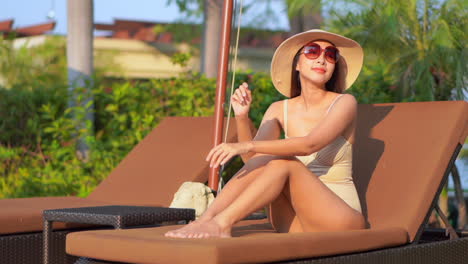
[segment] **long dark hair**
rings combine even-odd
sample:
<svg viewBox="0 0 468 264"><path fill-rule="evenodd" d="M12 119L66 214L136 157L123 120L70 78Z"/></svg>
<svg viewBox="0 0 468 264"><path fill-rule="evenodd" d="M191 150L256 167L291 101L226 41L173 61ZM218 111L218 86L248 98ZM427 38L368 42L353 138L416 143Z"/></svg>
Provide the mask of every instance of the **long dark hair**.
<svg viewBox="0 0 468 264"><path fill-rule="evenodd" d="M290 98L296 97L300 95L302 89L300 81L299 71L296 70L297 64L302 50L302 46L298 51L294 57L292 65L291 74L291 94ZM327 91L338 93L343 93L342 85L339 85L338 83L340 72L340 67L341 60L337 60L339 61L335 64L335 68L331 77L329 81L325 85Z"/></svg>

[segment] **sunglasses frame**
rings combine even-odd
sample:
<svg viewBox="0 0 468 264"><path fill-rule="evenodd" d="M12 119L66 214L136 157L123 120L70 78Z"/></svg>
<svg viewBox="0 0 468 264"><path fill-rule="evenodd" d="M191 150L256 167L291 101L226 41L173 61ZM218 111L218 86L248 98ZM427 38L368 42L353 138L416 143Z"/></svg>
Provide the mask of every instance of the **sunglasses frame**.
<svg viewBox="0 0 468 264"><path fill-rule="evenodd" d="M319 44L315 43L309 43L304 46L302 52L301 50L300 54L304 54L306 58L311 60L316 59L323 53L321 52L325 52L325 59L330 63L335 64L339 61L340 57L339 51L336 47L332 46L328 46L324 48L322 48ZM318 46L319 51L317 55L315 56L312 55L307 48L308 47L312 47L317 48ZM333 50L335 53L336 58L333 58L329 56L327 56L327 51L331 51L329 50Z"/></svg>

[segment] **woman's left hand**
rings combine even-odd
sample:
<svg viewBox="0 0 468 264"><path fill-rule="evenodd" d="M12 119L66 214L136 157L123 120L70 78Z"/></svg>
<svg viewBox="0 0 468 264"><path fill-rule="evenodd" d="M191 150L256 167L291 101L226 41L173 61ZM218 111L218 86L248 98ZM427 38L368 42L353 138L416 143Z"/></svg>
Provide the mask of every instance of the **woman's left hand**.
<svg viewBox="0 0 468 264"><path fill-rule="evenodd" d="M219 165L223 165L233 157L239 155L247 153L251 150L252 146L251 142L247 141L248 142L232 143L223 143L213 148L209 153L205 161L210 161L210 167L218 167Z"/></svg>

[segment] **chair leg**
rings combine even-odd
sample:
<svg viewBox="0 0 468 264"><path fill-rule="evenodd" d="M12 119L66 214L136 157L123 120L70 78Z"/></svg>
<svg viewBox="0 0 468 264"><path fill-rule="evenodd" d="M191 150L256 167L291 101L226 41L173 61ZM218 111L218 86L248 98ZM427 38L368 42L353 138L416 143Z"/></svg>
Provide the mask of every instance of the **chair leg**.
<svg viewBox="0 0 468 264"><path fill-rule="evenodd" d="M442 220L443 221L446 228L446 233L449 233L450 235L450 240L454 239L458 239L459 237L454 229L449 222L447 217L445 215L440 208L438 204L436 204L435 209L439 216Z"/></svg>
<svg viewBox="0 0 468 264"><path fill-rule="evenodd" d="M466 214L467 209L460 178L460 175L457 167L454 163L454 165L451 170L451 173L454 185L455 191L455 195L458 205L458 229L468 229Z"/></svg>

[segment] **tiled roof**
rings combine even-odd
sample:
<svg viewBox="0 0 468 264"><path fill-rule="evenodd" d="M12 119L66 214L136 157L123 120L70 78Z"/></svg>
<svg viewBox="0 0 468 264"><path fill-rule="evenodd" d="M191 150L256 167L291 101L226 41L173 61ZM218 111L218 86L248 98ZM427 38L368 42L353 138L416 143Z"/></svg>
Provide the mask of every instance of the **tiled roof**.
<svg viewBox="0 0 468 264"><path fill-rule="evenodd" d="M164 23L144 21L117 19L115 19L113 24L105 24L95 23L95 29L100 30L109 31L112 33L107 37L111 38L134 39L149 42L168 43L172 43L174 39L173 33L167 32L156 33L154 27L159 25L164 26L170 25L168 23ZM289 33L284 31L277 31L244 29L244 32L241 28L240 46L251 47L275 48L289 36ZM191 27L195 28L201 25L189 24L182 24L183 27ZM200 44L201 38L196 38L190 42Z"/></svg>
<svg viewBox="0 0 468 264"><path fill-rule="evenodd" d="M110 31L108 38L129 39L141 40L146 42L165 43L173 43L175 38L173 33L168 31L158 33L154 31L155 26L170 26L170 23L165 23L146 21L115 19L113 24L107 24L95 23L94 26L96 30ZM245 28L241 30L240 43L238 44L242 47L263 48L276 48L282 42L289 37L289 33L285 31L276 31L253 29ZM55 21L12 29L14 19L0 21L0 34L6 35L11 33L15 33L17 37L40 35L44 34L49 31L53 30L56 24ZM194 24L177 24L182 27L189 28L192 32L196 32L196 28L201 26ZM201 44L201 37L195 37L188 41L193 44Z"/></svg>
<svg viewBox="0 0 468 264"><path fill-rule="evenodd" d="M32 36L37 35L42 35L49 31L53 30L55 28L56 22L54 21L49 22L40 24L33 25L24 27L20 27L13 29L13 25L14 21L13 19L9 19L11 20L0 21L0 34L6 35L12 33L16 34L16 37Z"/></svg>
<svg viewBox="0 0 468 264"><path fill-rule="evenodd" d="M11 30L13 23L13 19L9 19L11 20L0 21L0 32L7 31Z"/></svg>

